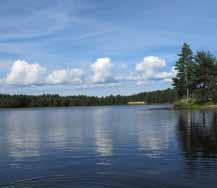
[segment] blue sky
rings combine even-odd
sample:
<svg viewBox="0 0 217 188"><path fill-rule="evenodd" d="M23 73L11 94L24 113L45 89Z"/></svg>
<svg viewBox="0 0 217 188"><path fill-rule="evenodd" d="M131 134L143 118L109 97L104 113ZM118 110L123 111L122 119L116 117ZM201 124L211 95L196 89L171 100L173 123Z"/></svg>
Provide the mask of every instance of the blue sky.
<svg viewBox="0 0 217 188"><path fill-rule="evenodd" d="M0 0L0 92L7 93L21 93L30 94L57 93L63 95L85 94L90 95L128 94L171 87L171 79L175 74L173 67L181 46L185 42L189 43L194 51L203 49L210 50L213 54L217 54L217 39L216 35L217 31L216 10L217 2L213 0L206 1L200 0L154 0L150 1L142 0L42 0L35 1L23 0L16 1L11 0Z"/></svg>

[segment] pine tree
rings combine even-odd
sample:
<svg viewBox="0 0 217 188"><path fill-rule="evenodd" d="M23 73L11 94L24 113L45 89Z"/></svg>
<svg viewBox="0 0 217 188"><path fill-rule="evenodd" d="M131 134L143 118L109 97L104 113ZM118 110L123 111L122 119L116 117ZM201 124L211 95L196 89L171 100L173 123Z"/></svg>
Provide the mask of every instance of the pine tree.
<svg viewBox="0 0 217 188"><path fill-rule="evenodd" d="M185 43L184 43L182 47L181 53L178 55L179 57L178 61L176 62L175 69L177 72L177 74L175 78L173 78L173 84L175 87L177 91L177 93L180 97L184 97L185 96L188 101L189 97L192 93L193 75L192 75L194 67L193 58L193 54L191 49L189 45Z"/></svg>
<svg viewBox="0 0 217 188"><path fill-rule="evenodd" d="M195 57L196 69L194 77L195 78L196 92L200 96L200 100L205 101L207 101L216 98L217 94L216 92L217 88L217 69L216 58L208 52L200 51L202 52L197 52L196 56Z"/></svg>

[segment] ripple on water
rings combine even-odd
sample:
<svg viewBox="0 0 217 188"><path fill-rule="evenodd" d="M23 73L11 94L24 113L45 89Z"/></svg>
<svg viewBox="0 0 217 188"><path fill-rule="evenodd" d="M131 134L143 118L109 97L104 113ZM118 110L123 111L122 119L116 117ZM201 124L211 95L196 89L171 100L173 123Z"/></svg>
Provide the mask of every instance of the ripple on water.
<svg viewBox="0 0 217 188"><path fill-rule="evenodd" d="M66 187L93 188L105 188L109 187L117 188L122 187L126 188L135 187L141 187L147 186L151 188L157 187L156 186L153 181L149 181L148 179L144 179L144 177L138 176L131 176L133 175L126 176L126 174L122 176L113 174L106 174L101 173L103 174L97 174L96 176L80 177L60 175L45 177L35 177L33 178L20 180L10 184L6 185L0 185L0 188L30 188L47 187L45 188L53 187L51 188L58 187Z"/></svg>

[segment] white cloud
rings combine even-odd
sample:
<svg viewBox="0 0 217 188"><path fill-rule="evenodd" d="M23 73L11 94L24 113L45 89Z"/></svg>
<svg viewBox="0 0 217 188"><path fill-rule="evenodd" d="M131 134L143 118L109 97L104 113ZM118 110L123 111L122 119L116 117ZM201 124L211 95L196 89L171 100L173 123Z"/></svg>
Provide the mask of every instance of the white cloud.
<svg viewBox="0 0 217 188"><path fill-rule="evenodd" d="M3 85L18 85L22 86L35 85L44 85L53 84L51 85L60 84L82 84L83 82L84 74L83 70L79 69L61 69L55 70L49 74L47 74L46 68L38 64L33 64L28 62L24 60L16 60L11 67L9 72L5 77L1 78L0 79L0 84Z"/></svg>
<svg viewBox="0 0 217 188"><path fill-rule="evenodd" d="M60 69L52 72L46 79L47 83L50 84L81 84L83 82L83 78L84 74L83 70L79 69Z"/></svg>
<svg viewBox="0 0 217 188"><path fill-rule="evenodd" d="M148 57L144 57L143 61L137 64L136 67L136 69L137 75L138 73L142 80L143 79L151 79L156 76L157 73L159 73L159 70L164 67L166 66L166 64L165 60L159 57L153 56L146 56Z"/></svg>
<svg viewBox="0 0 217 188"><path fill-rule="evenodd" d="M42 66L38 64L32 64L26 61L22 60L19 60L15 61L5 79L4 78L4 82L7 84L16 85L26 85L41 84L43 80L43 77L46 71L46 69Z"/></svg>
<svg viewBox="0 0 217 188"><path fill-rule="evenodd" d="M116 67L116 73L119 72L119 75L115 76L113 73L113 65L110 58L106 57L102 58L98 58L91 66L92 76L84 80L85 74L82 69L76 68L57 69L50 72L47 71L46 67L39 64L30 63L24 60L18 60L13 63L9 71L5 77L0 78L0 85L30 86L31 85L62 85L67 84L79 86L81 88L104 87L113 87L118 85L124 82L134 82L139 85L143 85L147 83L151 80L156 80L163 81L172 83L172 78L177 74L173 66L170 71L164 71L163 69L167 68L165 60L159 57L153 56L146 56L140 63L136 64L135 69L130 75L126 71L124 72Z"/></svg>
<svg viewBox="0 0 217 188"><path fill-rule="evenodd" d="M161 68L166 66L166 64L165 60L159 57L155 56L146 56L148 57L144 57L142 62L136 65L136 70L139 71L144 71L144 69L149 68L153 69L156 68Z"/></svg>
<svg viewBox="0 0 217 188"><path fill-rule="evenodd" d="M163 68L166 67L166 61L163 59L159 57L155 56L146 56L148 57L144 57L143 61L137 64L136 63L135 72L131 74L129 77L129 80L132 80L137 81L137 84L142 85L140 84L146 83L147 80L163 80L169 82L171 82L172 77L174 77L176 73L175 72L174 68L172 68L170 72L162 71Z"/></svg>
<svg viewBox="0 0 217 188"><path fill-rule="evenodd" d="M168 72L165 74L164 81L171 83L172 83L172 78L174 78L177 74L177 70L175 70L175 67L172 67L170 72Z"/></svg>
<svg viewBox="0 0 217 188"><path fill-rule="evenodd" d="M112 74L112 66L111 59L106 57L102 58L100 58L96 60L96 62L91 65L91 69L92 69L93 73L92 80L91 78L92 83L98 84L103 83L110 83L115 81L115 80Z"/></svg>

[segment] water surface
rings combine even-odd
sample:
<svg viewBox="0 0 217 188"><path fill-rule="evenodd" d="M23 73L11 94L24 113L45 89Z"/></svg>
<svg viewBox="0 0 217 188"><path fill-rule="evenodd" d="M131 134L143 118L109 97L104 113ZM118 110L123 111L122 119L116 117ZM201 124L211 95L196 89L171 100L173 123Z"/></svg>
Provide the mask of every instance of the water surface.
<svg viewBox="0 0 217 188"><path fill-rule="evenodd" d="M217 179L217 113L213 111L196 111L192 112L180 111L173 111L162 105L146 105L142 106L122 106L55 108L15 109L0 109L0 187L30 188L34 187L71 187L99 188L112 187L150 187L148 188L170 187L174 188L179 187L216 187Z"/></svg>

